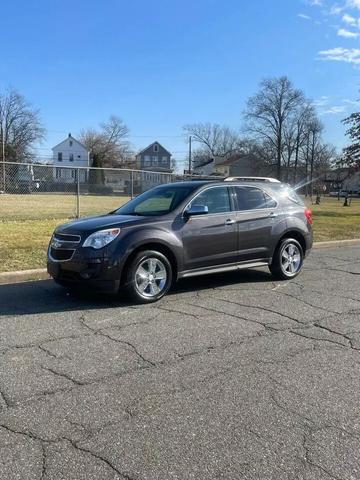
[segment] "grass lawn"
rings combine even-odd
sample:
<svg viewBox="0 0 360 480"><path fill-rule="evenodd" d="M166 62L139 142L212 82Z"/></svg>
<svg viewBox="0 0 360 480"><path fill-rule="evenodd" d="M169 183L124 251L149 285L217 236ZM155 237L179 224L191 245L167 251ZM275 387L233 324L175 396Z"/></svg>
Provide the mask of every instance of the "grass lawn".
<svg viewBox="0 0 360 480"><path fill-rule="evenodd" d="M75 213L75 200L73 196L61 195L48 195L6 195L0 196L0 271L4 272L25 269L41 268L45 267L47 246L51 235L56 225L68 221ZM360 238L360 199L353 199L350 207L343 207L343 199L325 198L320 205L312 205L314 220L314 227L315 241ZM86 215L107 212L124 203L129 199L122 197L83 196L81 200L81 214Z"/></svg>
<svg viewBox="0 0 360 480"><path fill-rule="evenodd" d="M360 238L360 199L351 199L351 207L343 207L344 199L337 200L336 198L323 198L320 205L310 205L309 202L306 202L313 211L314 225L313 224L315 241L321 241L336 240Z"/></svg>
<svg viewBox="0 0 360 480"><path fill-rule="evenodd" d="M76 211L76 197L72 194L67 195L53 194L39 194L35 195L0 195L0 272L41 268L46 267L46 253L48 243L55 226L75 217ZM92 196L80 196L80 211L82 216L104 213L111 211L128 201L130 197L102 196Z"/></svg>
<svg viewBox="0 0 360 480"><path fill-rule="evenodd" d="M11 195L9 194L0 195L0 220L33 220L74 218L76 216L77 202L75 194L51 194L45 193L41 194ZM130 197L122 196L80 195L80 214L83 216L107 212L112 210L128 201Z"/></svg>

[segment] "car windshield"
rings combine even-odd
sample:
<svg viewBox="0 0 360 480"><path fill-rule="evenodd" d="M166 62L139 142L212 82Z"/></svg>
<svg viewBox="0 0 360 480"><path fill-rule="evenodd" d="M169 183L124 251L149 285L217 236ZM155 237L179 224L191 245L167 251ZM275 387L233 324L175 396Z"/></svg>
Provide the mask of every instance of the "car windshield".
<svg viewBox="0 0 360 480"><path fill-rule="evenodd" d="M163 215L171 212L197 187L194 185L166 185L157 187L145 192L127 203L112 213L120 215L135 215L148 216Z"/></svg>

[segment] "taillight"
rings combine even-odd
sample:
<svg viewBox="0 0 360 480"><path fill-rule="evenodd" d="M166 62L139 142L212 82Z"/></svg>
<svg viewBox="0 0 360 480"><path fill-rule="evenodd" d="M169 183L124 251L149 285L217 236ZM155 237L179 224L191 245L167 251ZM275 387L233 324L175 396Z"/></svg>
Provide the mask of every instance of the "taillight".
<svg viewBox="0 0 360 480"><path fill-rule="evenodd" d="M312 210L307 208L305 210L305 215L309 224L312 225L313 223Z"/></svg>

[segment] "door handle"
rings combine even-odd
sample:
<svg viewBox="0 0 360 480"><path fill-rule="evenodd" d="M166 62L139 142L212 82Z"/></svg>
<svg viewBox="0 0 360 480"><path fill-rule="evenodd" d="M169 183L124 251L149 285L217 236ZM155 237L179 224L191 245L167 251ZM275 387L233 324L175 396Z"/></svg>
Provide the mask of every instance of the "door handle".
<svg viewBox="0 0 360 480"><path fill-rule="evenodd" d="M274 218L278 216L278 214L274 212L271 212L269 215L270 218Z"/></svg>
<svg viewBox="0 0 360 480"><path fill-rule="evenodd" d="M235 222L235 220L233 219L228 219L225 221L225 225L233 225Z"/></svg>

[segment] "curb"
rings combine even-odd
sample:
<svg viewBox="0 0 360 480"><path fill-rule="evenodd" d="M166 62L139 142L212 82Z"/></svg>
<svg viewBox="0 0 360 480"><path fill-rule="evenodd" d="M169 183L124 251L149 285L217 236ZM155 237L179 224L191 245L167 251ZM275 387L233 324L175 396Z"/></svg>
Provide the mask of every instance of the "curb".
<svg viewBox="0 0 360 480"><path fill-rule="evenodd" d="M337 240L333 241L315 242L314 243L312 248L316 250L318 249L335 247L348 246L356 245L360 245L360 239L349 239L347 240Z"/></svg>
<svg viewBox="0 0 360 480"><path fill-rule="evenodd" d="M15 283L33 280L40 280L49 278L49 276L46 269L34 269L30 270L26 270L10 272L0 272L0 284L6 284Z"/></svg>
<svg viewBox="0 0 360 480"><path fill-rule="evenodd" d="M5 284L18 283L27 281L42 280L50 278L48 274L46 269L33 269L31 270L25 270L9 272L4 272L0 273L0 285ZM315 250L319 250L319 249L345 246L360 245L360 239L351 239L349 240L326 241L322 242L314 242L313 247L311 247Z"/></svg>

